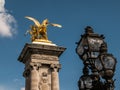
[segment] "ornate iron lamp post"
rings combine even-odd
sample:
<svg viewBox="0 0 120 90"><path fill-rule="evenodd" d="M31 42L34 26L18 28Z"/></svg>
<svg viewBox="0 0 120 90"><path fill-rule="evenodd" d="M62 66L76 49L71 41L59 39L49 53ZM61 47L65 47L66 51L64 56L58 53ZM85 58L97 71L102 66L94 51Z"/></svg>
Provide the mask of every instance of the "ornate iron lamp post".
<svg viewBox="0 0 120 90"><path fill-rule="evenodd" d="M105 90L114 90L114 81L112 79L114 75L115 67L117 62L115 57L111 54L107 53L107 51L104 45L102 43L100 53L101 53L99 57L100 58L95 61L95 66L97 69L100 75L104 80L105 78L105 82L104 86Z"/></svg>
<svg viewBox="0 0 120 90"><path fill-rule="evenodd" d="M82 37L81 38L79 42L77 42L77 45L76 52L79 56L81 60L82 59L84 66L83 70L83 74L80 78L79 83L78 81L79 90L97 90L95 89L100 90L114 90L114 80L113 82L112 78L114 74L116 62L116 60L113 56L112 54L108 54L107 51L107 45L105 41L104 40L104 36L102 35L96 34L94 33L92 28L89 26L88 25L85 29L85 34L80 36ZM101 78L106 80L103 83L101 79Z"/></svg>

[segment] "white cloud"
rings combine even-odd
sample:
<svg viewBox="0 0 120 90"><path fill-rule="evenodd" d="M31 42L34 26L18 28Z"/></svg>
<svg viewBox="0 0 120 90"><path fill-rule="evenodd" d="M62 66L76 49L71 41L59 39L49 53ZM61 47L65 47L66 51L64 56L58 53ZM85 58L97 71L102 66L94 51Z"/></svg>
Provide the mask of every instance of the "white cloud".
<svg viewBox="0 0 120 90"><path fill-rule="evenodd" d="M0 12L4 12L5 10L4 6L5 4L5 0L0 0Z"/></svg>
<svg viewBox="0 0 120 90"><path fill-rule="evenodd" d="M16 20L15 19L11 14L7 13L7 11L4 6L5 6L5 0L0 0L0 36L5 37L12 37L16 32Z"/></svg>
<svg viewBox="0 0 120 90"><path fill-rule="evenodd" d="M4 87L0 85L0 90L5 90L5 88Z"/></svg>
<svg viewBox="0 0 120 90"><path fill-rule="evenodd" d="M2 85L0 85L0 90L16 90L8 86Z"/></svg>
<svg viewBox="0 0 120 90"><path fill-rule="evenodd" d="M21 88L21 90L25 90L25 88Z"/></svg>
<svg viewBox="0 0 120 90"><path fill-rule="evenodd" d="M25 88L24 87L20 88L14 87L14 86L2 85L0 83L0 90L25 90Z"/></svg>

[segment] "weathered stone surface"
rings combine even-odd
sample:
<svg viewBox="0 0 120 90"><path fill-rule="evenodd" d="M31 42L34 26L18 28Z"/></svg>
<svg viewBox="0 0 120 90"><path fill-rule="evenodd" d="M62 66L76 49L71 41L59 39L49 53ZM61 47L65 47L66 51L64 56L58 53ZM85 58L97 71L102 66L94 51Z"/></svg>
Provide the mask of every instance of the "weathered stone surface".
<svg viewBox="0 0 120 90"><path fill-rule="evenodd" d="M64 52L65 48L57 46L44 45L42 44L43 45L37 44L26 44L21 53L18 59L21 62L25 64L25 70L23 74L23 75L26 79L26 85L25 90L59 90L59 77L58 72L61 67L61 64L59 62L59 56Z"/></svg>
<svg viewBox="0 0 120 90"><path fill-rule="evenodd" d="M26 59L27 61L30 56L31 58L31 54L37 54L44 55L57 56L58 57L64 52L65 48L57 46L52 46L48 45L47 47L47 45L33 44L26 44L23 49L18 59L20 62L26 63Z"/></svg>

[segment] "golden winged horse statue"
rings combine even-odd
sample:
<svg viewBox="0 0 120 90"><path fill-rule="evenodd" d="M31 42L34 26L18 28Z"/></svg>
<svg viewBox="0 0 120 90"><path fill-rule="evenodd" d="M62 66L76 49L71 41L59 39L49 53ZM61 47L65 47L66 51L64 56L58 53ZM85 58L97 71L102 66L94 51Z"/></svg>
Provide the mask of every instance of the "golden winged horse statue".
<svg viewBox="0 0 120 90"><path fill-rule="evenodd" d="M32 41L43 42L51 42L48 40L47 33L47 26L49 25L61 28L62 26L58 24L52 23L49 22L48 19L43 20L43 21L40 25L40 22L34 18L32 17L27 16L24 18L26 18L34 22L34 25L31 26L31 30L29 30L25 33L27 34L28 32L31 36L31 41L34 42Z"/></svg>

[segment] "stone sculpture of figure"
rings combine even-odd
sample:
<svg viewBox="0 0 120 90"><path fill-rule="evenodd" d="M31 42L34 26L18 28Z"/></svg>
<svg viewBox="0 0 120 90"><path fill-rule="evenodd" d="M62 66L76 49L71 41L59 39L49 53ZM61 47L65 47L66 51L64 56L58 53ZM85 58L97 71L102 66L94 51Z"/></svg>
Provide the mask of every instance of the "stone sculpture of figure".
<svg viewBox="0 0 120 90"><path fill-rule="evenodd" d="M42 41L47 42L48 41L47 32L47 26L49 25L58 27L62 27L62 26L58 24L50 23L49 24L48 19L42 20L44 21L40 24L41 23L37 20L31 17L28 16L24 17L34 22L35 25L32 25L31 29L32 30L28 31L31 36L31 40L32 42L35 41Z"/></svg>
<svg viewBox="0 0 120 90"><path fill-rule="evenodd" d="M38 88L39 86L39 90L50 90L49 81L48 74L45 72L43 72L41 76L42 76L40 80L39 84Z"/></svg>

